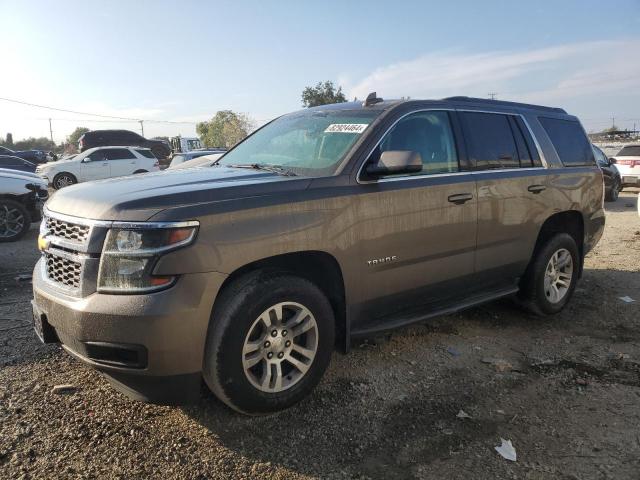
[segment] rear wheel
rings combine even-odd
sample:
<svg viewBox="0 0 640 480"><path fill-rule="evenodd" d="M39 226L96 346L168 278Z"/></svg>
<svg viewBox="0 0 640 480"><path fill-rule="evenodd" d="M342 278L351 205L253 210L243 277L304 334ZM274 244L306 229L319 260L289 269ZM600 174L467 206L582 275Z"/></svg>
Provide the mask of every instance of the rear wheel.
<svg viewBox="0 0 640 480"><path fill-rule="evenodd" d="M8 242L18 240L24 236L29 229L31 224L31 216L25 207L18 202L8 199L0 199L0 242Z"/></svg>
<svg viewBox="0 0 640 480"><path fill-rule="evenodd" d="M60 189L77 183L77 178L73 174L66 172L63 172L56 174L52 182L55 189Z"/></svg>
<svg viewBox="0 0 640 480"><path fill-rule="evenodd" d="M574 239L566 233L559 233L548 239L544 245L538 249L521 282L520 298L525 307L534 313L540 315L556 314L562 310L572 295L578 278L580 264L578 250Z"/></svg>
<svg viewBox="0 0 640 480"><path fill-rule="evenodd" d="M227 288L216 302L209 329L203 369L206 383L218 398L237 411L249 414L264 414L288 408L306 397L320 380L329 362L334 343L334 315L328 300L318 287L305 279L284 273L253 273L238 280Z"/></svg>
<svg viewBox="0 0 640 480"><path fill-rule="evenodd" d="M618 199L619 193L621 189L620 180L616 178L610 190L607 194L605 198L608 201L615 201Z"/></svg>

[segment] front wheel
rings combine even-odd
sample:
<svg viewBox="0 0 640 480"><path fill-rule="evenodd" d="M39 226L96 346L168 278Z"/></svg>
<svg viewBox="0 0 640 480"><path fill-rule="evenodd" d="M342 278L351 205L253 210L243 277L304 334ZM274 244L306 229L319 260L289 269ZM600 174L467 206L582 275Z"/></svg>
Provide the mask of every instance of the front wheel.
<svg viewBox="0 0 640 480"><path fill-rule="evenodd" d="M534 313L540 315L546 315L558 313L563 309L573 293L579 273L579 254L574 238L565 233L559 233L548 239L544 245L538 249L522 280L519 296L524 306Z"/></svg>
<svg viewBox="0 0 640 480"><path fill-rule="evenodd" d="M31 224L31 217L28 211L21 203L8 199L0 199L0 242L9 242L18 240L24 236L29 229Z"/></svg>
<svg viewBox="0 0 640 480"><path fill-rule="evenodd" d="M53 180L53 185L55 189L60 189L77 183L77 180L75 176L67 172L63 172L56 175Z"/></svg>
<svg viewBox="0 0 640 480"><path fill-rule="evenodd" d="M334 343L334 314L327 298L317 286L305 279L284 273L263 273L257 272L239 279L225 289L216 303L209 328L203 370L205 381L216 396L233 409L246 414L264 414L288 408L306 397L318 383L329 363Z"/></svg>

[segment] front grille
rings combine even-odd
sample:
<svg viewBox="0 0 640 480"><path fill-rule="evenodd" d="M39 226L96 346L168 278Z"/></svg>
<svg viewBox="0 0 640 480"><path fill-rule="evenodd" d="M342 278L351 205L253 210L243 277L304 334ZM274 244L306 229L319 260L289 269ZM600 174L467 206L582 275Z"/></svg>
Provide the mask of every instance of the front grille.
<svg viewBox="0 0 640 480"><path fill-rule="evenodd" d="M84 244L88 236L90 230L90 226L76 224L64 221L51 217L46 217L46 229L53 236Z"/></svg>
<svg viewBox="0 0 640 480"><path fill-rule="evenodd" d="M45 252L45 262L47 277L52 280L62 284L68 287L76 289L80 287L81 273L82 267L80 263L62 257L50 252Z"/></svg>

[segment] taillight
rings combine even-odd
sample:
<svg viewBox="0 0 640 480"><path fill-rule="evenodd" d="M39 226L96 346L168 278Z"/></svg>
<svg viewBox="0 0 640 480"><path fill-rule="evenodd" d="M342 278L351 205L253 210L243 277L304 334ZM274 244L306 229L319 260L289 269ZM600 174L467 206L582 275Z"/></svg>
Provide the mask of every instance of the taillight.
<svg viewBox="0 0 640 480"><path fill-rule="evenodd" d="M633 167L638 166L636 165L640 166L640 160L617 160L617 164L622 165Z"/></svg>

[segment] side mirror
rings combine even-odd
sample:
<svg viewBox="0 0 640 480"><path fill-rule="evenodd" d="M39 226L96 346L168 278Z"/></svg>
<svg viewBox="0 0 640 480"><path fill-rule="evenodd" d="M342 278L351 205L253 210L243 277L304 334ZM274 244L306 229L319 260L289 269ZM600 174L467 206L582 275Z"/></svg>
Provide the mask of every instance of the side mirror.
<svg viewBox="0 0 640 480"><path fill-rule="evenodd" d="M366 167L366 173L371 176L375 177L380 176L396 174L407 174L421 172L423 165L420 153L413 151L396 150L398 151L386 151L381 154L380 158L376 164L371 164Z"/></svg>
<svg viewBox="0 0 640 480"><path fill-rule="evenodd" d="M614 158L612 157L608 159L610 165L611 164L616 164L617 162L618 161Z"/></svg>

